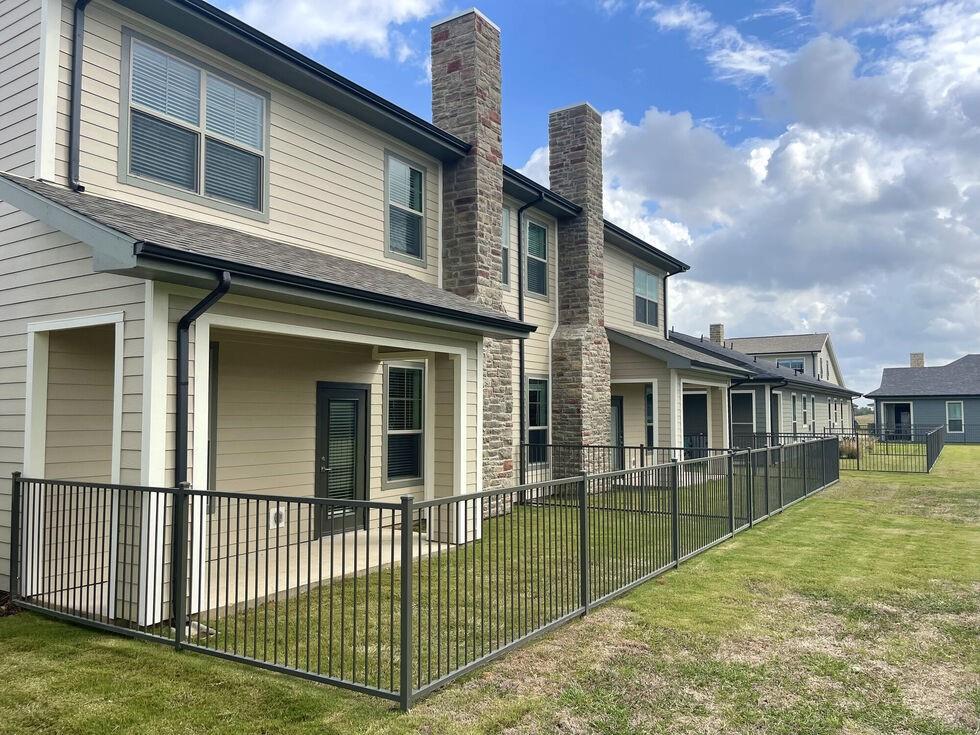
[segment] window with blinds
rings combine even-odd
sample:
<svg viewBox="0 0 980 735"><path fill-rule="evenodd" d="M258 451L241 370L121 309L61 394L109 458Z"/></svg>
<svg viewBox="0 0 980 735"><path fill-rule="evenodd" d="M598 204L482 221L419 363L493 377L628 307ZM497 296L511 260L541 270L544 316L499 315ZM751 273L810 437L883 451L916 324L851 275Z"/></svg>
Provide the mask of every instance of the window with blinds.
<svg viewBox="0 0 980 735"><path fill-rule="evenodd" d="M635 320L640 323L652 326L657 326L659 322L658 304L659 300L659 277L640 268L634 268L634 284Z"/></svg>
<svg viewBox="0 0 980 735"><path fill-rule="evenodd" d="M527 226L526 276L526 288L528 292L546 296L548 292L548 231L546 227L530 220Z"/></svg>
<svg viewBox="0 0 980 735"><path fill-rule="evenodd" d="M423 387L424 371L422 367L391 366L387 366L386 393L386 404L387 408L385 441L386 475L388 481L421 480L423 473Z"/></svg>
<svg viewBox="0 0 980 735"><path fill-rule="evenodd" d="M266 150L266 101L264 97L211 72L137 39L131 41L130 69L129 154L128 170L132 176L151 180L195 194L254 210L262 210Z"/></svg>
<svg viewBox="0 0 980 735"><path fill-rule="evenodd" d="M390 154L386 158L387 202L387 224L388 228L387 245L389 253L424 261L424 170Z"/></svg>

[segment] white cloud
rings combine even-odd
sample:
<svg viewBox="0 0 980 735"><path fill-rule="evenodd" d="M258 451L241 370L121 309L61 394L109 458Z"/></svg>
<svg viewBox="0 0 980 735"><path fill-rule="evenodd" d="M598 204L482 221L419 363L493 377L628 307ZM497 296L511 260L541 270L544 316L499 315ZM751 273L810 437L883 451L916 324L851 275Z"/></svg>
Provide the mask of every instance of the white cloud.
<svg viewBox="0 0 980 735"><path fill-rule="evenodd" d="M392 27L425 18L435 12L441 4L439 0L297 0L287 3L274 0L247 0L231 8L230 12L288 45L306 48L314 48L331 43L344 43L384 58L394 55L400 62L416 56L414 52L401 37L392 34Z"/></svg>
<svg viewBox="0 0 980 735"><path fill-rule="evenodd" d="M833 332L848 382L861 391L875 388L883 365L906 363L908 351L923 351L936 363L980 347L980 12L975 0L909 7L884 48L876 44L873 56L862 51L858 36L819 35L767 65L762 110L786 124L780 135L733 145L687 112L671 113L652 107L637 121L614 109L603 114L606 216L693 264L691 273L673 280L669 323L697 335L712 321L725 321L730 335L827 330ZM712 59L723 27L698 6L685 2L654 7L661 28L685 31L691 45ZM824 17L824 26L873 22L881 18L866 8L856 15ZM530 157L525 172L547 181L547 148Z"/></svg>
<svg viewBox="0 0 980 735"><path fill-rule="evenodd" d="M662 31L685 31L691 45L705 51L707 60L719 78L744 81L767 77L773 67L785 59L785 52L745 36L733 26L718 24L708 11L696 4L687 0L674 4L665 4L656 0L639 4L641 10L652 9L652 19Z"/></svg>
<svg viewBox="0 0 980 735"><path fill-rule="evenodd" d="M918 6L929 4L932 0L814 0L814 15L822 22L837 30L859 22L868 22L897 17L909 9Z"/></svg>

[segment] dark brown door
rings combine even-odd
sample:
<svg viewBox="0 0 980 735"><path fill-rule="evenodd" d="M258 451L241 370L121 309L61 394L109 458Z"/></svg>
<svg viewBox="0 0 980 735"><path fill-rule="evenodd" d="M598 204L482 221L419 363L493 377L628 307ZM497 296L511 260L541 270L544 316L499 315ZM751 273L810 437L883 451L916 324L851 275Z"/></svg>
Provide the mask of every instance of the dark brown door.
<svg viewBox="0 0 980 735"><path fill-rule="evenodd" d="M368 386L322 382L317 385L315 481L315 497L341 501L362 500L367 498L368 443L367 409L369 401L369 390ZM322 535L364 526L364 510L342 503L320 506L316 519L317 534Z"/></svg>

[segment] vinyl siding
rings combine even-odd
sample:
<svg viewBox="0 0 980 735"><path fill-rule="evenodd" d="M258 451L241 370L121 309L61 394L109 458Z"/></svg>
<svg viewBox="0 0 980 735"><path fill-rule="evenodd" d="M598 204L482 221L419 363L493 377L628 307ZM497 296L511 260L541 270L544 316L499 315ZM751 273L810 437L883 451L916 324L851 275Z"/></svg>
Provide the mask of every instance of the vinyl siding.
<svg viewBox="0 0 980 735"><path fill-rule="evenodd" d="M0 108L0 170L27 176L34 172L41 29L41 0L0 0Z"/></svg>
<svg viewBox="0 0 980 735"><path fill-rule="evenodd" d="M663 296L666 286L663 272L650 265L632 257L616 247L606 243L604 250L604 280L605 324L610 327L663 339ZM648 272L659 277L659 298L658 305L660 324L655 327L635 322L634 283L634 267L639 267Z"/></svg>
<svg viewBox="0 0 980 735"><path fill-rule="evenodd" d="M116 275L92 273L90 248L5 203L0 203L0 590L9 588L8 570L10 549L10 474L23 466L27 367L27 327L29 323L63 319L77 316L122 312L124 316L123 403L122 425L121 482L138 483L140 479L142 403L143 310L145 287L144 281ZM67 465L58 469L62 475L75 475Z"/></svg>
<svg viewBox="0 0 980 735"><path fill-rule="evenodd" d="M48 350L48 389L44 477L48 479L69 479L90 482L111 482L115 327L110 324L50 333Z"/></svg>
<svg viewBox="0 0 980 735"><path fill-rule="evenodd" d="M430 283L438 282L440 165L437 161L271 79L252 73L247 69L142 18L113 3L97 0L87 10L82 103L80 174L87 191L182 216L226 226L406 272ZM122 39L124 26L221 70L270 94L269 207L268 223L119 182L118 160ZM425 191L427 265L423 267L384 257L384 173L386 149L416 162L426 170ZM71 41L70 2L63 7L60 109L67 113ZM67 174L67 116L59 116L58 172Z"/></svg>

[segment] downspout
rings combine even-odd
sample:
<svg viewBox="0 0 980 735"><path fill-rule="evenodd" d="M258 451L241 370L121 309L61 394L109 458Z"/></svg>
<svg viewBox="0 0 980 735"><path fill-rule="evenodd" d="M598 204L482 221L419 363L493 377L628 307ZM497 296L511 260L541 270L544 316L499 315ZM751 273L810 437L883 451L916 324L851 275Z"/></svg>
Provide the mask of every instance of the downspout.
<svg viewBox="0 0 980 735"><path fill-rule="evenodd" d="M81 119L81 94L83 65L85 10L91 0L76 0L74 7L72 51L71 86L70 92L71 98L69 124L68 180L70 188L75 191L84 191L84 187L79 180L80 123Z"/></svg>
<svg viewBox="0 0 980 735"><path fill-rule="evenodd" d="M221 271L218 284L208 295L181 317L178 323L176 352L177 370L175 469L174 485L178 486L187 481L187 475L189 380L189 328L200 316L206 312L227 293L231 285L231 274L227 271ZM198 359L208 359L206 355Z"/></svg>
<svg viewBox="0 0 980 735"><path fill-rule="evenodd" d="M527 426L525 384L526 380L525 337L520 337L519 342L519 450L521 454L520 460L519 481L521 485L526 484L526 458ZM539 191L535 199L523 205L518 209L517 216L518 233L517 237L518 251L518 320L523 323L525 316L524 265L525 261L524 252L525 245L524 240L523 215L527 209L541 202L544 198L543 192Z"/></svg>

